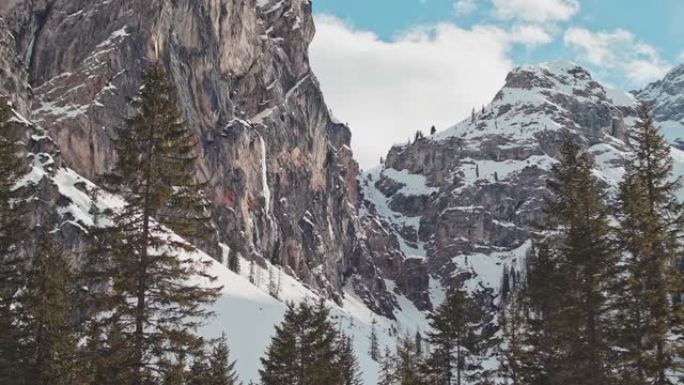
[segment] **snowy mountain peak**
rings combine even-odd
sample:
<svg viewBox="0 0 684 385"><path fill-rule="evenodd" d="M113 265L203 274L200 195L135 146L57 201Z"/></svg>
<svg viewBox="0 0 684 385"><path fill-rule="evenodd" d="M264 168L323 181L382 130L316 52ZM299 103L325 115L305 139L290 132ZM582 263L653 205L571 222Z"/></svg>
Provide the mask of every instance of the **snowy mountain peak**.
<svg viewBox="0 0 684 385"><path fill-rule="evenodd" d="M531 234L543 216L543 203L549 192L546 183L550 170L559 157L560 149L568 134L583 145L596 159L595 175L609 185L616 186L624 172L623 163L629 149L625 139L636 118L637 100L631 95L614 90L593 79L589 71L571 62L561 61L518 67L508 74L504 86L489 105L474 110L471 116L449 129L390 150L383 168L371 172L362 179L363 192L370 210L375 210L396 233L406 255L418 256L426 263L428 272L446 285L460 279L471 291L498 290L504 271L517 268L530 246Z"/></svg>
<svg viewBox="0 0 684 385"><path fill-rule="evenodd" d="M582 82L584 83L592 81L590 73L582 67L574 63L567 61L557 61L555 62L549 62L532 65L524 65L516 68L510 72L506 80L506 87L515 88L532 88L536 87L543 88L552 88L557 84L570 85Z"/></svg>
<svg viewBox="0 0 684 385"><path fill-rule="evenodd" d="M494 136L506 142L535 142L539 133L564 129L580 132L593 136L599 136L606 133L615 136L620 136L624 130L615 126L632 113L637 101L632 95L611 89L594 80L587 69L567 61L560 61L518 67L508 74L504 87L498 92L489 106L474 110L472 116L452 128L432 136L433 140L441 140L453 137L460 137L466 139L481 139Z"/></svg>
<svg viewBox="0 0 684 385"><path fill-rule="evenodd" d="M684 147L684 63L670 71L662 80L652 83L642 90L635 92L636 96L650 107L653 118L659 125L662 131L670 142L681 148Z"/></svg>

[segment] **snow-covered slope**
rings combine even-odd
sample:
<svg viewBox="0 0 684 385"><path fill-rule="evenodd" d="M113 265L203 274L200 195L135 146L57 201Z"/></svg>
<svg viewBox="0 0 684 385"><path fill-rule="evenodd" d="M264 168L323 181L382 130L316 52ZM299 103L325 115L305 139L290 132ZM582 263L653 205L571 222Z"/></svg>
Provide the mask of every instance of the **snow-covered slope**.
<svg viewBox="0 0 684 385"><path fill-rule="evenodd" d="M648 85L645 89L635 92L635 95L649 106L654 119L659 125L662 131L671 142L681 148L684 147L684 65L680 65L672 70L661 80Z"/></svg>
<svg viewBox="0 0 684 385"><path fill-rule="evenodd" d="M489 140L494 137L510 142L514 147L526 144L537 146L540 132L564 129L594 134L611 127L613 119L623 119L615 110L632 110L636 101L631 95L608 88L593 80L588 71L572 62L561 61L519 67L508 75L505 87L498 92L491 104L454 127L433 135L430 140L442 140L452 137L459 137L477 144L476 140Z"/></svg>
<svg viewBox="0 0 684 385"><path fill-rule="evenodd" d="M470 117L448 129L406 145L392 147L383 166L364 175L360 180L369 211L377 212L400 238L404 252L424 260L431 275L440 279L445 285L455 280L465 281L469 288L492 289L495 294L506 266L513 268L522 261L528 248L531 231L542 218L542 203L547 194L546 181L549 171L559 156L559 149L566 136L571 136L583 144L596 158L596 175L608 184L615 186L624 174L623 161L630 154L626 140L628 128L635 122L637 101L632 95L611 89L592 79L588 71L570 62L554 62L518 67L507 76L505 85L496 95L490 104L474 111Z"/></svg>
<svg viewBox="0 0 684 385"><path fill-rule="evenodd" d="M274 266L267 262L257 264L240 257L240 274L235 273L205 253L198 250L182 256L204 262L212 262L206 273L218 279L210 284L224 287L220 297L211 309L216 313L201 330L201 334L214 338L226 333L239 376L246 382L259 380L258 371L261 366L260 359L268 346L276 325L281 322L289 302L298 303L305 300L315 303L328 296L304 284L291 275L290 270ZM108 224L108 217L100 217L96 224L90 210L96 204L101 212L120 209L124 203L121 197L98 190L97 186L71 169L61 166L57 155L49 152L36 152L27 154L32 161L30 173L20 181L21 185L41 186L40 193L51 191L48 195L63 203L58 205L45 201L47 207L59 207L56 211L56 225L61 237L68 237L74 233L86 233L91 226ZM345 288L338 302L326 301L336 322L342 331L353 338L363 374L364 384L376 384L379 367L369 356L369 338L374 320L381 348L388 346L393 347L398 333L412 333L427 329L426 313L419 311L410 300L396 292L397 305L394 311L394 320L378 315L369 309L351 288ZM51 141L48 136L35 134L31 138L33 148L46 148ZM15 120L22 123L26 129L39 132L41 128L32 125L17 113ZM438 295L442 292L441 286L434 281L432 288ZM229 246L222 244L225 260L230 252ZM386 285L393 293L395 286L393 282L387 280ZM95 203L91 200L96 189L98 199ZM43 203L45 196L35 200Z"/></svg>

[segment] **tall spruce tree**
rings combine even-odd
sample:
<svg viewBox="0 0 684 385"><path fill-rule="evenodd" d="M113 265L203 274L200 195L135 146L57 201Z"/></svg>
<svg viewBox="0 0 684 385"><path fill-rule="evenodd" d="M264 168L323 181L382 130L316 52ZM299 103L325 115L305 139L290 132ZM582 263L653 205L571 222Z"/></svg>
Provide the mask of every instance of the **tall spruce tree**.
<svg viewBox="0 0 684 385"><path fill-rule="evenodd" d="M155 379L159 359L171 354L192 354L203 347L203 341L196 333L196 329L209 315L204 306L215 300L221 289L203 284L191 283L193 278L200 277L213 281L204 271L208 262L201 263L186 256L195 248L184 240L169 235L168 228L187 240L200 239L210 233L210 222L201 184L194 183L192 175L196 159L192 152L196 141L183 120L176 104L175 90L169 83L160 65L156 63L144 77L144 83L132 105L135 112L116 133L115 146L118 157L114 169L105 179L108 186L121 186L119 192L127 199L124 208L113 215L113 225L100 229L93 229L93 236L97 238L92 255L101 262L88 264L97 268L93 274L111 285L97 302L104 319L102 323L108 328L115 327L121 338L121 348L132 353L125 364L131 372L133 383L139 385Z"/></svg>
<svg viewBox="0 0 684 385"><path fill-rule="evenodd" d="M263 385L296 385L339 384L343 376L340 366L339 336L329 318L329 311L322 301L316 307L303 302L297 307L291 304L286 312L284 320L280 325L276 327L276 332L267 351L266 355L262 360L262 367L260 374Z"/></svg>
<svg viewBox="0 0 684 385"><path fill-rule="evenodd" d="M559 383L564 362L565 345L561 331L565 326L565 320L562 315L563 301L566 286L564 277L559 267L557 253L549 245L549 240L543 240L535 243L527 258L527 276L525 289L521 301L526 313L521 343L524 348L519 356L513 358L520 362L519 371L520 383L537 385L554 384Z"/></svg>
<svg viewBox="0 0 684 385"><path fill-rule="evenodd" d="M132 354L132 345L126 340L125 335L122 331L122 324L115 320L109 320L106 326L89 320L86 324L90 327L86 332L86 343L81 352L82 361L86 363L89 384L106 385L113 385L130 384L134 382L133 371L130 365L130 358Z"/></svg>
<svg viewBox="0 0 684 385"><path fill-rule="evenodd" d="M426 371L426 364L422 356L418 351L413 338L411 335L407 334L398 339L396 357L396 364L394 367L393 380L395 385L425 385L429 384L427 379L430 374Z"/></svg>
<svg viewBox="0 0 684 385"><path fill-rule="evenodd" d="M674 383L676 376L683 376L681 337L682 325L681 304L674 300L680 292L683 278L677 265L682 255L682 207L674 194L681 187L680 181L673 178L673 164L670 147L653 123L646 107L642 106L639 120L630 139L635 154L626 167L626 176L620 187L618 216L620 221L619 240L625 259L625 270L621 284L623 293L620 298L620 344L621 384L647 384L664 385Z"/></svg>
<svg viewBox="0 0 684 385"><path fill-rule="evenodd" d="M74 320L76 306L74 301L76 288L74 284L75 280L68 263L52 235L43 229L38 236L38 242L28 274L27 286L20 296L26 341L24 341L29 356L26 362L25 383L37 385L74 385L83 384L85 379L84 368L79 361L78 350L78 328Z"/></svg>
<svg viewBox="0 0 684 385"><path fill-rule="evenodd" d="M354 352L353 345L353 341L351 337L342 335L339 339L338 346L339 361L338 363L341 375L341 385L361 385L362 383L361 379L360 366L357 358Z"/></svg>
<svg viewBox="0 0 684 385"><path fill-rule="evenodd" d="M570 138L562 145L560 162L554 166L549 185L554 196L547 202L546 213L548 223L557 234L555 242L560 272L564 279L559 282L565 283L563 299L564 303L560 316L564 321L560 331L564 337L563 360L565 367L555 373L563 384L605 384L610 382L614 371L612 349L613 321L611 314L614 305L613 300L616 289L618 254L615 249L609 219L609 210L605 200L606 193L593 173L593 160Z"/></svg>
<svg viewBox="0 0 684 385"><path fill-rule="evenodd" d="M380 362L380 355L379 342L377 334L377 320L374 318L371 325L371 331L369 337L369 351L368 353L373 361Z"/></svg>
<svg viewBox="0 0 684 385"><path fill-rule="evenodd" d="M474 379L482 368L482 358L489 344L491 335L484 327L486 323L483 311L475 302L462 288L455 287L448 290L446 299L430 317L430 325L433 330L426 335L432 349L432 353L429 359L430 371L440 384L449 385L453 384L460 385L468 383Z"/></svg>
<svg viewBox="0 0 684 385"><path fill-rule="evenodd" d="M497 372L499 377L503 380L505 385L517 385L522 384L521 379L521 369L524 358L525 350L524 334L526 329L525 314L525 309L523 304L524 288L519 286L516 278L515 271L510 273L506 267L504 278L505 285L501 286L508 289L501 297L499 321L501 336L499 343L498 359L499 365Z"/></svg>
<svg viewBox="0 0 684 385"><path fill-rule="evenodd" d="M0 98L0 331L0 383L7 384L14 384L25 375L20 372L20 363L25 358L20 343L22 339L21 331L18 327L19 310L16 293L26 285L28 260L20 248L20 244L27 233L22 218L25 211L23 200L26 196L28 190L16 187L27 171L27 167L20 154L22 147L19 138L13 133L12 128L8 121L11 115L11 111L6 102Z"/></svg>
<svg viewBox="0 0 684 385"><path fill-rule="evenodd" d="M187 385L203 385L207 384L207 374L209 371L209 366L206 357L201 355L197 356L190 367L187 380Z"/></svg>
<svg viewBox="0 0 684 385"><path fill-rule="evenodd" d="M225 334L217 342L208 360L208 369L209 377L206 383L208 385L239 385L239 380L235 368L235 361L231 361L230 356L230 352Z"/></svg>
<svg viewBox="0 0 684 385"><path fill-rule="evenodd" d="M395 374L396 370L395 367L396 357L392 353L389 347L385 347L384 353L380 362L379 380L378 385L393 385L395 381Z"/></svg>

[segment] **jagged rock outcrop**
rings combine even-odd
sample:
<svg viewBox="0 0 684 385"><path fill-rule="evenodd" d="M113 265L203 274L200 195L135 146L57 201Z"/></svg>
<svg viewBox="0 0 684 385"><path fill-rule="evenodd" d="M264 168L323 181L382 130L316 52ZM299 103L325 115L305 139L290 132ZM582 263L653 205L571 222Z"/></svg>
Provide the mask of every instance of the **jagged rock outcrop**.
<svg viewBox="0 0 684 385"><path fill-rule="evenodd" d="M141 0L115 1L65 0L18 0L2 8L20 62L32 90L32 103L22 102L26 117L45 130L67 167L92 181L112 167L116 156L112 144L116 126L121 124L146 69L156 61L165 68L177 88L179 105L198 139L196 179L208 182L218 242L200 246L219 260L234 252L257 261L269 260L284 265L299 279L335 299L348 282L372 310L391 316L396 301L385 280L397 280L397 289L428 308L426 270L405 259L394 236L370 214L359 215L358 167L349 148L350 134L348 127L332 121L308 61L308 46L315 33L309 0ZM3 88L7 94L30 94L11 87Z"/></svg>
<svg viewBox="0 0 684 385"><path fill-rule="evenodd" d="M521 263L530 244L531 234L543 216L543 202L548 193L546 182L550 169L558 157L561 144L568 135L580 142L596 158L596 174L607 184L615 186L623 172L623 161L629 150L626 133L636 117L636 100L630 95L612 90L595 81L585 69L568 62L558 62L517 68L508 75L505 85L490 104L454 127L406 145L392 147L383 166L362 179L363 191L368 205L385 219L400 237L407 255L425 259L429 273L441 278L446 285L454 278L469 280L470 288L484 287L497 288L502 277L503 266Z"/></svg>
<svg viewBox="0 0 684 385"><path fill-rule="evenodd" d="M666 136L669 141L681 149L684 148L684 64L672 69L663 79L649 85L642 90L633 92L635 96L649 107L654 120L658 123L660 129Z"/></svg>

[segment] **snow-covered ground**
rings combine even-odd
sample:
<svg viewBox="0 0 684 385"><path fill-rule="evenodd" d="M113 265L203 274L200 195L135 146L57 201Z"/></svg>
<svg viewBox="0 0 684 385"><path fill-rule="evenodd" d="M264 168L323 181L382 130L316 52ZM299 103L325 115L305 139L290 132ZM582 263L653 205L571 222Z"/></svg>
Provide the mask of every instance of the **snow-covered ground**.
<svg viewBox="0 0 684 385"><path fill-rule="evenodd" d="M274 333L274 327L281 322L289 302L309 301L316 304L320 299L319 294L307 288L303 284L280 269L267 263L266 267L253 266L244 258L240 258L241 274L236 274L201 251L196 251L184 256L199 261L212 261L208 274L218 279L212 285L223 286L220 298L211 308L215 314L200 331L203 335L214 338L226 332L238 373L245 383L259 380L258 370L261 366L260 359L267 348ZM374 320L381 349L387 346L394 347L397 335L405 332L413 334L418 330L427 330L426 314L420 311L406 297L398 296L401 311L395 311L396 321L377 315L370 310L356 297L351 289L346 289L341 306L331 301L327 302L335 321L342 331L353 338L363 375L364 384L376 384L379 367L369 356L369 339ZM49 178L57 187L60 193L71 200L69 204L60 209L60 213L73 225L85 231L95 223L90 211L92 206L91 192L96 186L69 168L53 169L54 163L48 154L33 154L32 171L20 183L38 182L43 178ZM97 205L101 211L123 207L124 201L120 197L99 191ZM441 285L436 281L432 283L435 298L443 297ZM273 283L280 288L274 294ZM226 256L229 247L222 245ZM106 217L98 224L105 225ZM395 283L388 281L388 286L393 287Z"/></svg>

